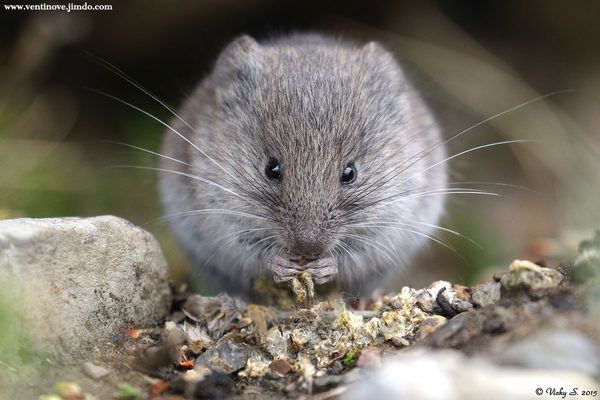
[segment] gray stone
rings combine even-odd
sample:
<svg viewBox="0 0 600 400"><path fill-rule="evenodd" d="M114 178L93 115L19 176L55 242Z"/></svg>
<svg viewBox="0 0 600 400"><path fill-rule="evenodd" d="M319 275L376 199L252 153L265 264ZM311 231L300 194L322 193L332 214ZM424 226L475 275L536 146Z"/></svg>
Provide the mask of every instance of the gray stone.
<svg viewBox="0 0 600 400"><path fill-rule="evenodd" d="M166 262L156 241L151 234L122 219L111 215L91 218L15 219L0 221L0 290L9 293L21 318L17 323L23 324L32 341L45 351L62 357L82 359L107 345L110 338L128 328L138 328L154 325L168 314L171 300Z"/></svg>
<svg viewBox="0 0 600 400"><path fill-rule="evenodd" d="M483 285L473 288L472 295L472 299L473 303L480 307L483 307L491 305L500 300L501 296L501 286L500 282L491 281Z"/></svg>
<svg viewBox="0 0 600 400"><path fill-rule="evenodd" d="M441 347L443 346L445 342L464 328L465 324L469 319L473 317L473 311L472 311L459 314L444 324L432 333L431 336L436 346Z"/></svg>
<svg viewBox="0 0 600 400"><path fill-rule="evenodd" d="M252 355L256 355L256 352L250 345L230 339L225 339L218 342L216 348L208 350L202 354L197 358L196 365L206 367L218 372L229 374L242 369L246 366L246 362Z"/></svg>

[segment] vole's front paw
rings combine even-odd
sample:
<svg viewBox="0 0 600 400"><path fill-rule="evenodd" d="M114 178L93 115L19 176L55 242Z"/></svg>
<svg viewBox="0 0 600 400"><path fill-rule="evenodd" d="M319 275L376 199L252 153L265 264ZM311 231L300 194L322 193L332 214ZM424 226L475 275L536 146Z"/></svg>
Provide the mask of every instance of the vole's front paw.
<svg viewBox="0 0 600 400"><path fill-rule="evenodd" d="M314 261L304 266L304 269L312 275L313 279L316 284L323 284L333 279L338 272L336 259L329 257Z"/></svg>
<svg viewBox="0 0 600 400"><path fill-rule="evenodd" d="M274 280L277 282L281 282L288 281L292 279L301 272L304 271L306 266L301 266L291 261L279 256L276 256L272 258L269 266L274 276Z"/></svg>
<svg viewBox="0 0 600 400"><path fill-rule="evenodd" d="M277 282L281 282L288 281L292 279L301 272L306 271L310 273L313 279L316 284L323 284L333 279L338 272L336 260L331 257L321 259L314 261L302 266L285 258L276 255L271 261L269 266L274 276L274 280Z"/></svg>

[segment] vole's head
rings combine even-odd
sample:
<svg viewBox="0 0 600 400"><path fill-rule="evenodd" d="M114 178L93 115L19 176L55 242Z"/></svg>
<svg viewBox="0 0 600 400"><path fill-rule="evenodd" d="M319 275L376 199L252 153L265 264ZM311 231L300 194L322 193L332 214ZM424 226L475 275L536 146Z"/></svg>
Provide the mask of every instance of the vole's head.
<svg viewBox="0 0 600 400"><path fill-rule="evenodd" d="M437 137L425 132L433 126L424 109L411 100L414 95L395 59L375 42L356 47L319 36L305 36L260 44L245 35L233 42L220 56L204 90L210 95L210 106L203 119L209 138L206 146L221 160L222 170L204 159L200 164L205 172L237 195L215 189L210 191L220 207L252 214L258 218L234 218L236 223L253 230L238 237L236 245L246 246L248 251L242 256L256 257L260 264L269 265L279 279L288 279L297 271L307 268L321 281L328 280L337 268L346 277L355 266L363 271L372 263L395 257L390 238L406 239L393 234L400 231L371 228L377 224L399 222L401 218L420 219L430 207L401 195L429 182L422 176L414 176L416 165L423 167L419 154L429 161L430 156L422 153Z"/></svg>

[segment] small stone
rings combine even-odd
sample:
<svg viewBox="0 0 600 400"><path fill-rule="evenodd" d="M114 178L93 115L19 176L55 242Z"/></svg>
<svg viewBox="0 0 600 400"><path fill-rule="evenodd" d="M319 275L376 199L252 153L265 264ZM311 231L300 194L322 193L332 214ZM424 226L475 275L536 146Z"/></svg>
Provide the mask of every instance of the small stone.
<svg viewBox="0 0 600 400"><path fill-rule="evenodd" d="M190 325L184 324L182 328L183 332L187 335L187 342L189 347L194 353L199 354L204 350L210 347L214 343L211 337L207 334L206 330L197 326Z"/></svg>
<svg viewBox="0 0 600 400"><path fill-rule="evenodd" d="M470 290L468 287L461 285L453 285L449 293L453 294L450 302L453 308L458 312L463 312L468 311L473 309L473 305L471 302L471 295Z"/></svg>
<svg viewBox="0 0 600 400"><path fill-rule="evenodd" d="M152 399L156 398L160 398L160 397L170 386L169 382L159 379L155 380L150 386L149 391L149 397Z"/></svg>
<svg viewBox="0 0 600 400"><path fill-rule="evenodd" d="M436 310L439 310L440 308L436 301L436 298L441 290L447 290L451 288L451 283L446 281L435 281L426 288L414 291L414 296L419 307L424 311L428 313L432 313Z"/></svg>
<svg viewBox="0 0 600 400"><path fill-rule="evenodd" d="M200 400L217 399L229 399L236 391L236 384L232 377L228 374L220 373L215 372L206 376L200 381L195 384L194 389L188 396L187 398L191 398Z"/></svg>
<svg viewBox="0 0 600 400"><path fill-rule="evenodd" d="M470 302L456 299L450 303L453 309L460 313L472 310L474 305Z"/></svg>
<svg viewBox="0 0 600 400"><path fill-rule="evenodd" d="M446 341L451 338L464 328L466 321L470 319L474 311L462 313L451 319L430 335L430 337L435 345L435 346L439 347L443 347Z"/></svg>
<svg viewBox="0 0 600 400"><path fill-rule="evenodd" d="M269 365L269 367L272 373L279 375L284 376L291 372L292 370L292 366L289 362L288 360L280 359L276 359L278 360L273 360Z"/></svg>
<svg viewBox="0 0 600 400"><path fill-rule="evenodd" d="M264 347L267 352L274 358L283 358L281 359L289 358L288 345L288 339L289 331L285 335L280 331L279 327L275 326L267 331L266 340Z"/></svg>
<svg viewBox="0 0 600 400"><path fill-rule="evenodd" d="M226 339L218 342L215 348L210 349L201 354L197 359L196 363L207 367L215 371L228 374L238 371L245 367L248 359L252 356L255 351L254 348L247 344L234 341L230 339Z"/></svg>
<svg viewBox="0 0 600 400"><path fill-rule="evenodd" d="M460 285L456 284L451 287L451 291L454 293L454 297L458 299L459 300L469 302L471 299L470 289L464 285Z"/></svg>
<svg viewBox="0 0 600 400"><path fill-rule="evenodd" d="M201 364L197 364L194 369L185 371L182 375L183 381L189 383L196 383L201 381L205 379L205 378L213 373L211 369Z"/></svg>
<svg viewBox="0 0 600 400"><path fill-rule="evenodd" d="M424 312L432 313L434 305L432 299L430 295L426 290L421 290L423 291L419 291L417 295L416 294L417 303L421 308Z"/></svg>
<svg viewBox="0 0 600 400"><path fill-rule="evenodd" d="M501 297L501 283L494 281L492 281L482 285L475 286L472 291L472 300L475 305L479 307L483 307L491 305L497 302Z"/></svg>
<svg viewBox="0 0 600 400"><path fill-rule="evenodd" d="M447 320L445 317L438 315L434 315L427 318L419 325L419 329L417 335L419 340L423 339L432 333L447 322Z"/></svg>
<svg viewBox="0 0 600 400"><path fill-rule="evenodd" d="M84 400L84 392L78 384L70 382L60 382L55 385L55 392L64 400Z"/></svg>
<svg viewBox="0 0 600 400"><path fill-rule="evenodd" d="M260 356L252 356L247 360L245 369L239 372L238 376L242 378L260 378L267 374L270 367L270 363Z"/></svg>
<svg viewBox="0 0 600 400"><path fill-rule="evenodd" d="M83 369L84 373L94 380L98 380L106 376L110 373L110 370L94 364L93 363L88 361L83 364Z"/></svg>
<svg viewBox="0 0 600 400"><path fill-rule="evenodd" d="M140 348L136 351L135 366L142 371L151 370L172 364L176 362L180 354L180 349L186 339L185 333L179 328L172 327L171 329L162 329L161 338L158 344Z"/></svg>
<svg viewBox="0 0 600 400"><path fill-rule="evenodd" d="M190 318L199 323L204 327L206 327L208 335L215 341L219 339L223 336L233 323L241 321L243 317L240 311L240 304L230 296L224 293L221 293L215 297L209 297L197 295L189 296L182 308L183 312Z"/></svg>
<svg viewBox="0 0 600 400"><path fill-rule="evenodd" d="M317 375L314 379L314 387L320 390L320 391L338 386L344 382L345 375L331 375L329 374L321 376Z"/></svg>
<svg viewBox="0 0 600 400"><path fill-rule="evenodd" d="M410 343L407 339L401 336L397 335L388 335L388 339L386 340L390 340L395 346L400 347L407 347L411 344Z"/></svg>
<svg viewBox="0 0 600 400"><path fill-rule="evenodd" d="M292 348L294 351L298 351L303 348L305 344L309 342L311 335L307 331L297 328L292 331L290 336L291 340Z"/></svg>
<svg viewBox="0 0 600 400"><path fill-rule="evenodd" d="M381 365L381 362L383 350L381 347L375 346L368 346L361 350L360 354L356 363L356 367L377 367Z"/></svg>
<svg viewBox="0 0 600 400"><path fill-rule="evenodd" d="M438 293L436 297L436 301L437 305L441 308L443 314L451 318L451 317L455 316L458 312L452 306L450 299L452 299L452 295L446 288L442 288Z"/></svg>
<svg viewBox="0 0 600 400"><path fill-rule="evenodd" d="M553 269L545 268L539 266L529 261L516 260L509 266L509 272L502 275L500 282L503 288L507 291L519 289L527 289L536 290L552 288L558 286L564 277L561 273Z"/></svg>

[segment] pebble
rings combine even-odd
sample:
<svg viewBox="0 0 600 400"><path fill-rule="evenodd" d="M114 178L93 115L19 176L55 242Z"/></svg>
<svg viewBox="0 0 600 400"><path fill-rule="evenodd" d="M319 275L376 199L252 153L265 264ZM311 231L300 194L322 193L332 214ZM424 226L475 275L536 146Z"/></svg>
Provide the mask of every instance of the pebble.
<svg viewBox="0 0 600 400"><path fill-rule="evenodd" d="M243 343L239 343L229 339L219 341L215 348L208 350L200 355L197 359L196 364L204 366L218 372L229 374L238 371L245 367L248 360L253 354L255 352L254 348L247 344Z"/></svg>
<svg viewBox="0 0 600 400"><path fill-rule="evenodd" d="M439 315L434 315L427 318L420 324L417 334L418 339L421 340L423 339L435 331L441 326L445 324L448 320L444 317Z"/></svg>
<svg viewBox="0 0 600 400"><path fill-rule="evenodd" d="M501 284L495 281L491 281L483 285L479 285L473 288L471 297L474 304L479 307L483 307L491 305L497 302L501 297Z"/></svg>
<svg viewBox="0 0 600 400"><path fill-rule="evenodd" d="M101 379L106 376L110 373L110 370L109 370L105 368L88 361L83 364L83 369L84 373L94 380L98 380Z"/></svg>
<svg viewBox="0 0 600 400"><path fill-rule="evenodd" d="M514 260L509 267L509 272L502 275L500 280L503 290L510 291L520 289L540 290L552 288L558 286L564 277L561 273L553 269L541 267L529 261L519 260Z"/></svg>

